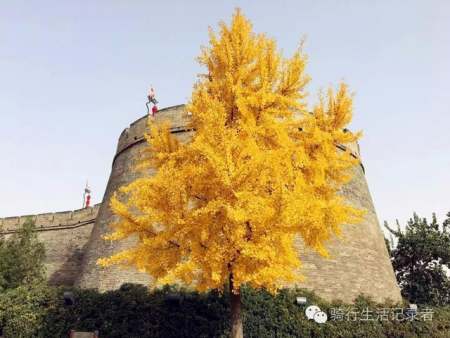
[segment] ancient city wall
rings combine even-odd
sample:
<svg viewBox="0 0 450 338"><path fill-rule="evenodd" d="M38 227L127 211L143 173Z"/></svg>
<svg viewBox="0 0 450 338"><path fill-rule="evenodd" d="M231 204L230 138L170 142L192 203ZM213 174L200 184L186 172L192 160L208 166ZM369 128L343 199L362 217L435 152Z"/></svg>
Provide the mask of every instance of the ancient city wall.
<svg viewBox="0 0 450 338"><path fill-rule="evenodd" d="M139 174L134 170L134 165L145 145L144 134L147 130L148 117L144 116L131 124L120 136L103 202L92 207L78 210L7 218L0 219L0 235L8 237L19 229L29 216L35 221L39 239L46 245L47 257L45 263L50 282L59 285L75 285L85 288L96 288L103 290L114 289L127 282L151 284L150 277L133 269L116 267L100 268L96 263L97 259L128 248L134 244L134 238L118 242L103 241L102 236L110 231L109 225L116 220L109 207L109 201L115 190L137 178ZM332 258L324 259L305 247L300 239L296 243L302 262L302 273L306 278L299 286L313 290L326 299L340 299L349 302L362 293L372 296L376 300L381 301L386 298L400 301L400 294L389 259L382 234L361 164L356 168L353 180L342 191L349 202L367 211L364 221L358 225L344 225L341 239L334 238L327 244ZM160 110L151 123L160 123L165 120L171 120L171 132L182 142L186 142L192 137L193 131L188 128L189 119L184 110L184 104ZM353 157L360 158L359 147L357 143L346 145L339 145L338 148L350 152Z"/></svg>
<svg viewBox="0 0 450 338"><path fill-rule="evenodd" d="M62 285L73 285L75 278L81 269L81 264L85 246L90 236L100 205L100 203L91 207L77 210L15 217L9 217L0 219L0 234L7 238L20 229L24 222L29 218L35 221L38 239L45 244L46 250L46 257L45 264L49 281L53 284Z"/></svg>
<svg viewBox="0 0 450 338"><path fill-rule="evenodd" d="M355 171L354 179L345 188L343 193L352 204L368 210L364 220L360 225L344 226L341 240L336 238L327 243L331 258L326 260L305 248L300 239L297 244L303 264L302 272L306 279L298 286L314 290L325 299L339 299L349 302L362 293L372 296L377 302L389 298L398 302L401 298L393 271L364 174L362 163ZM114 253L130 247L134 243L133 239L117 242L105 242L101 237L110 231L109 226L115 219L107 203L116 189L134 180L138 175L134 170L134 165L145 145L144 135L147 124L147 117L145 116L131 124L120 136L110 176L104 198L105 203L100 206L99 213L85 252L81 273L75 284L85 288L96 288L103 290L118 288L123 282L145 283L151 285L151 278L133 269L116 267L101 268L95 264L98 258L109 256ZM187 127L189 119L184 110L184 105L161 109L152 123L157 123L169 119L173 125L171 131L181 142L187 142L194 132ZM360 157L358 144L339 145L340 150L347 150L355 157Z"/></svg>
<svg viewBox="0 0 450 338"><path fill-rule="evenodd" d="M104 197L104 204L100 206L98 217L87 246L81 273L75 285L85 288L97 288L101 290L117 289L122 284L126 282L149 284L151 280L148 276L133 269L114 266L107 268L100 268L96 263L99 258L109 256L114 253L130 247L133 243L133 239L129 239L118 242L103 241L102 236L110 231L109 225L116 219L109 207L109 201L112 195L120 186L130 183L139 175L134 169L134 165L145 145L144 134L147 130L148 117L144 116L134 122L121 133ZM172 124L171 131L183 142L188 140L192 132L186 130L188 118L184 113L184 104L160 110L154 119L154 123L160 123L164 120L170 120Z"/></svg>

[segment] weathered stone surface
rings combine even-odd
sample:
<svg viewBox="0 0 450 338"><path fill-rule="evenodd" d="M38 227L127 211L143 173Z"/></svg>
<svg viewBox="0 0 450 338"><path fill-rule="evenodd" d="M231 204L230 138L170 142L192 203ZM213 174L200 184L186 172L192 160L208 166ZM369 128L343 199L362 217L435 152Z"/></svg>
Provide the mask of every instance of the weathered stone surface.
<svg viewBox="0 0 450 338"><path fill-rule="evenodd" d="M401 300L400 293L384 241L384 237L380 228L362 168L357 169L353 179L344 189L343 193L350 202L355 206L366 210L366 214L362 223L357 225L343 225L341 238L332 238L327 245L331 258L325 259L305 247L299 239L297 244L303 265L302 273L306 280L298 286L316 291L319 295L328 300L339 299L349 302L360 294L366 294L379 301L389 298L396 301Z"/></svg>
<svg viewBox="0 0 450 338"><path fill-rule="evenodd" d="M49 254L46 263L51 281L70 285L76 276L75 284L84 288L96 288L102 291L117 288L125 282L152 284L150 277L133 269L116 267L100 268L96 263L97 259L130 247L133 243L133 239L116 242L103 241L102 236L111 231L108 225L116 219L109 207L109 200L116 189L134 180L139 175L133 168L145 144L143 137L147 126L147 117L145 116L130 125L120 136L103 202L93 208L70 212L35 215L37 225L42 227L38 237L45 242ZM368 211L362 224L343 226L342 238L333 238L327 245L332 258L324 259L305 247L300 239L296 242L303 265L301 272L306 279L299 286L313 290L326 299L341 299L346 302L352 301L357 295L364 293L379 301L389 298L396 301L401 299L400 294L389 258L362 167L355 168L354 178L342 192L351 203ZM164 120L170 120L173 134L182 141L188 141L192 134L187 126L189 118L184 111L184 105L161 109L152 123L160 123ZM0 226L6 234L16 230L24 222L25 216L0 219ZM345 146L355 157L360 158L358 143ZM92 222L82 223L94 218L98 211L94 227ZM72 224L83 224L77 227Z"/></svg>
<svg viewBox="0 0 450 338"><path fill-rule="evenodd" d="M9 217L4 219L0 219L0 235L8 237L18 229L29 216L36 222L37 231L39 240L45 244L46 250L46 257L45 264L48 278L50 283L60 285L73 285L75 280L81 269L81 265L85 246L91 234L92 230L100 205L96 205L92 207L78 210L17 217Z"/></svg>
<svg viewBox="0 0 450 338"><path fill-rule="evenodd" d="M78 286L86 288L97 288L102 291L117 288L125 282L151 284L151 278L147 275L139 272L134 269L124 268L115 266L107 268L101 268L95 263L99 258L108 256L114 253L127 248L133 244L133 239L129 239L118 242L110 242L102 240L102 236L110 231L109 225L116 219L109 208L109 201L114 191L138 177L138 173L134 169L134 165L145 145L143 138L147 125L147 117L143 117L131 124L129 128L125 129L120 136L116 155L114 159L111 173L100 211L85 253L83 269L77 282ZM181 141L187 141L192 132L181 132L188 121L184 118L184 106L176 106L160 110L155 119L156 124L169 119L172 123L172 130Z"/></svg>
<svg viewBox="0 0 450 338"><path fill-rule="evenodd" d="M380 301L386 298L400 301L400 294L390 262L362 168L356 168L354 180L342 192L352 203L367 210L364 222L356 226L344 226L342 239L335 238L329 242L328 247L332 258L326 260L304 247L300 240L297 243L303 264L302 272L306 279L299 286L314 290L321 296L327 299L340 299L349 302L362 292ZM93 287L103 290L119 287L123 282L152 283L150 278L132 269L122 269L115 267L100 269L95 263L98 258L106 256L132 245L132 241L124 241L120 243L107 243L101 241L100 237L109 231L108 226L114 219L108 204L104 203L101 208L86 253L82 272L77 285L84 287ZM121 135L104 199L105 202L109 200L113 192L120 186L130 182L138 176L133 170L133 165L145 143L141 141L146 128L147 119L143 117L132 124ZM192 132L183 130L188 121L182 105L161 110L155 119L154 124L169 119L172 123L172 132L182 141L188 140ZM353 144L346 147L355 156L359 158L359 145Z"/></svg>

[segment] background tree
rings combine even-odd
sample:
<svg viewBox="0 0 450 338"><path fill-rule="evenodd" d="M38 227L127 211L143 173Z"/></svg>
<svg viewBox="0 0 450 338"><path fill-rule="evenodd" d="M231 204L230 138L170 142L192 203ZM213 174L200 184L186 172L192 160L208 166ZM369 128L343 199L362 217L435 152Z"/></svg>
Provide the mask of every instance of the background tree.
<svg viewBox="0 0 450 338"><path fill-rule="evenodd" d="M403 296L413 303L424 303L438 305L450 303L450 280L448 267L450 266L450 233L448 227L450 224L450 212L447 217L442 226L439 225L434 214L430 223L424 218L420 218L416 213L408 222L404 231L401 231L397 221L397 231L393 230L385 221L385 226L397 239L397 245L390 250L392 262L401 291Z"/></svg>
<svg viewBox="0 0 450 338"><path fill-rule="evenodd" d="M33 283L22 285L12 289L7 289L0 293L0 336L7 338L54 337L45 333L44 323L49 311L56 309L59 301L62 297L57 288L50 287L45 283L39 283L33 282ZM68 330L62 335L58 335L58 337L67 337Z"/></svg>
<svg viewBox="0 0 450 338"><path fill-rule="evenodd" d="M311 115L307 109L305 86L310 79L305 73L306 57L299 48L288 60L277 51L275 41L262 34L253 34L251 23L237 10L229 27L221 22L219 36L210 31L210 46L203 49L199 62L207 68L207 73L200 76L187 109L192 115L193 140L182 145L169 133L168 124L161 126L151 124L151 133L147 136L148 150L138 167L142 169L157 168L156 176L145 176L120 189L111 201L112 210L120 218L113 226L114 232L106 239L119 240L135 234L140 239L135 247L99 261L102 265L115 264L133 265L151 275L161 284L180 281L199 290L222 289L226 283L231 291L232 337L242 336L240 287L246 283L256 288L264 288L272 292L283 285L300 280L298 253L294 247L294 237L300 235L306 245L327 257L324 243L334 234L339 234L341 224L357 222L362 213L346 203L338 191L351 177L352 169L358 162L347 152L337 150L336 145L355 141L358 136L343 129L351 121L352 101L343 83L335 94L331 88L326 95L321 95Z"/></svg>
<svg viewBox="0 0 450 338"><path fill-rule="evenodd" d="M38 241L34 223L31 219L27 219L19 231L6 240L0 238L0 292L9 289L15 288L19 286L42 281L45 279L45 270L44 266L45 250L44 244Z"/></svg>

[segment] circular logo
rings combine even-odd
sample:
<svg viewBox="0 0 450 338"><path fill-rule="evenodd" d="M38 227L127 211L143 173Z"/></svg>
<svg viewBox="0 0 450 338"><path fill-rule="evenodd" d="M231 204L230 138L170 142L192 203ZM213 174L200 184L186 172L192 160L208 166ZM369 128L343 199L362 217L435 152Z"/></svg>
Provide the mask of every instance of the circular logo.
<svg viewBox="0 0 450 338"><path fill-rule="evenodd" d="M315 322L321 324L325 323L327 320L327 315L326 313L322 311L319 311L314 314L314 318L313 316Z"/></svg>
<svg viewBox="0 0 450 338"><path fill-rule="evenodd" d="M308 319L313 319L316 312L320 312L321 311L319 307L314 305L311 305L307 307L305 311L305 314Z"/></svg>
<svg viewBox="0 0 450 338"><path fill-rule="evenodd" d="M326 313L322 311L321 311L319 307L315 305L309 305L305 310L305 314L308 319L312 319L317 323L322 324L326 322L328 318Z"/></svg>

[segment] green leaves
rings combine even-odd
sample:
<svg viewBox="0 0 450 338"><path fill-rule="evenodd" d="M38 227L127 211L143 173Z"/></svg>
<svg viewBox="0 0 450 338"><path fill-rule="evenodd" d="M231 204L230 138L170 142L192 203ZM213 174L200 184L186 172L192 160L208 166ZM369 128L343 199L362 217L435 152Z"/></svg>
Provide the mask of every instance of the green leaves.
<svg viewBox="0 0 450 338"><path fill-rule="evenodd" d="M15 288L22 285L26 285L45 280L45 270L43 262L45 255L45 249L44 245L38 241L36 232L34 232L35 224L31 219L27 219L20 230L9 238L0 240L0 292L9 289Z"/></svg>
<svg viewBox="0 0 450 338"><path fill-rule="evenodd" d="M92 331L99 330L100 336L110 338L177 337L229 337L230 329L229 320L229 293L213 291L203 294L188 291L172 286L166 286L162 289L150 291L142 285L124 284L120 289L101 293L95 290L85 290L73 289L75 300L74 305L64 305L63 296L64 290L41 285L30 288L22 287L0 294L0 322L5 338L37 337L41 338L58 337L66 337L71 328L81 331ZM402 308L401 304L384 303L379 305L364 297L358 297L353 304L329 303L303 289L290 290L284 289L274 296L266 291L243 287L242 296L245 337L263 338L282 337L339 337L343 338L364 337L447 337L450 329L450 307L429 307L419 306L419 310L431 308L433 312L432 320L399 321L390 316L384 320L363 321L341 320L332 320L333 309L342 309L346 312L355 311L360 314L367 309L373 313L380 309L395 309ZM317 305L330 316L326 324L319 324L305 317L305 306L296 305L296 296L305 296L309 304Z"/></svg>
<svg viewBox="0 0 450 338"><path fill-rule="evenodd" d="M392 263L400 286L404 297L414 303L441 304L448 304L450 301L450 279L445 270L444 266L450 266L450 234L447 227L450 222L450 212L442 226L439 225L434 214L430 223L424 218L420 218L416 213L408 222L404 231L398 230L394 232L385 222L385 227L397 238L398 242L395 248L391 250Z"/></svg>

